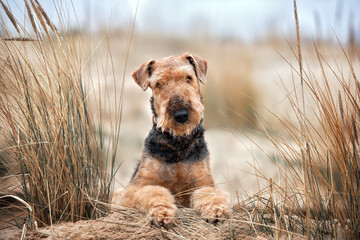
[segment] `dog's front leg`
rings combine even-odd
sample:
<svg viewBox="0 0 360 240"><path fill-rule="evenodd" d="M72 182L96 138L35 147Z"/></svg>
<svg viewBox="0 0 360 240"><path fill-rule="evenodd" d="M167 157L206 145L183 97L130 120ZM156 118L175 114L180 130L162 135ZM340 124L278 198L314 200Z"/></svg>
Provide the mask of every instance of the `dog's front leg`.
<svg viewBox="0 0 360 240"><path fill-rule="evenodd" d="M177 213L177 208L175 204L175 199L173 195L169 191L169 190L163 187L154 185L139 186L130 184L126 190L123 196L121 205L132 208L135 208L148 214L148 217L151 222L152 223L157 226L167 228L171 227L175 221L176 211Z"/></svg>
<svg viewBox="0 0 360 240"><path fill-rule="evenodd" d="M203 187L194 191L191 197L191 205L197 212L201 213L201 216L207 220L213 222L226 217L229 213L229 207L228 196L224 192L219 189L215 187Z"/></svg>

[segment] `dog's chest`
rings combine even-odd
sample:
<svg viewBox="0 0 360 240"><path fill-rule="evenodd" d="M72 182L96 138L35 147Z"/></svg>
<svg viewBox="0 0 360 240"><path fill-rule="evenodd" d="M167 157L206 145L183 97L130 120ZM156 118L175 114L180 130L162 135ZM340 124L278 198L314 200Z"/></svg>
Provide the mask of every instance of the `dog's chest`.
<svg viewBox="0 0 360 240"><path fill-rule="evenodd" d="M192 167L195 167L191 164L174 163L176 164L166 164L166 166L163 166L163 171L161 175L164 177L165 181L162 183L164 187L168 188L170 192L174 195L176 200L178 204L185 206L189 206L189 200L191 193L195 190L196 186L196 181L195 177L192 173Z"/></svg>
<svg viewBox="0 0 360 240"><path fill-rule="evenodd" d="M169 186L168 187L170 191L174 194L184 188L190 184L191 184L192 179L191 178L191 164L173 163L171 164L164 164L163 168L163 172L162 174L168 181Z"/></svg>
<svg viewBox="0 0 360 240"><path fill-rule="evenodd" d="M164 162L151 158L144 158L140 165L139 169L133 181L140 181L139 183L142 185L158 185L167 188L175 197L177 201L180 205L188 206L189 201L189 197L196 187L197 186L198 174L203 172L205 162L199 162L195 164L191 163L168 163Z"/></svg>

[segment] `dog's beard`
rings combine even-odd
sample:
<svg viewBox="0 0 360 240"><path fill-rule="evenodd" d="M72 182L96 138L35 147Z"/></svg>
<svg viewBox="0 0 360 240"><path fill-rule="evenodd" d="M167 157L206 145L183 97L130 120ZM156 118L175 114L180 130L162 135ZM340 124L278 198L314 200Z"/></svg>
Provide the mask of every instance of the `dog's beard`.
<svg viewBox="0 0 360 240"><path fill-rule="evenodd" d="M167 132L173 136L185 136L190 135L195 128L199 125L203 116L203 112L204 108L201 102L197 101L196 103L192 103L188 109L189 113L189 119L184 123L179 123L175 120L173 115L173 111L168 111L168 107L166 103L160 106L159 114L156 120L156 126L158 130L163 132Z"/></svg>

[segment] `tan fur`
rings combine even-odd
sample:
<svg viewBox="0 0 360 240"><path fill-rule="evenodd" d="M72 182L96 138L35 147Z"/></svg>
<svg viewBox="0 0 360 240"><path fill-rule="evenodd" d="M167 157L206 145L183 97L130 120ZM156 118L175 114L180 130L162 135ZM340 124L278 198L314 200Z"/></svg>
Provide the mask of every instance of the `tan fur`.
<svg viewBox="0 0 360 240"><path fill-rule="evenodd" d="M159 160L144 152L137 172L122 196L121 205L128 207L135 208L148 213L149 219L158 226L170 227L174 223L177 210L176 204L188 207L194 207L205 218L209 219L222 218L228 214L228 200L225 194L215 187L210 168L209 157L197 162L181 162L169 164ZM142 64L133 74L136 83L145 91L150 86L153 94L155 111L159 114L156 120L157 128L161 131L166 131L175 136L189 135L200 122L203 116L204 107L201 101L200 84L206 82L207 60L187 53L182 56L174 56L163 58L157 61L151 60ZM180 124L173 119L172 112L185 107L189 108L190 118L186 123Z"/></svg>
<svg viewBox="0 0 360 240"><path fill-rule="evenodd" d="M223 217L228 214L228 206L227 197L225 193L219 189L212 187L203 187L193 192L191 199L191 207L197 211L201 213L202 217L211 219L215 219Z"/></svg>

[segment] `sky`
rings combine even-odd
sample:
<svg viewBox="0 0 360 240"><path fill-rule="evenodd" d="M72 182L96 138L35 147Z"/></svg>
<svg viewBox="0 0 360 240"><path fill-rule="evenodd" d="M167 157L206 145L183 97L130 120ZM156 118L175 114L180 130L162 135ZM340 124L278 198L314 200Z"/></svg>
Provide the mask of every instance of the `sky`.
<svg viewBox="0 0 360 240"><path fill-rule="evenodd" d="M93 32L105 28L128 28L133 21L136 13L136 20L135 31L140 32L187 37L201 35L208 35L222 39L234 38L246 41L258 40L271 34L276 35L286 35L293 34L295 28L294 19L294 9L293 0L184 0L180 1L170 0L73 0L53 0L61 5L70 15L69 22L73 25ZM360 29L360 0L298 0L297 3L300 26L302 36L318 38L335 39L335 32L342 41L347 41L349 28ZM57 16L53 1L47 0L39 0L56 25ZM17 0L8 0L9 5L19 18L23 20L23 1ZM360 40L359 35L356 40ZM2 10L1 15L4 15Z"/></svg>

